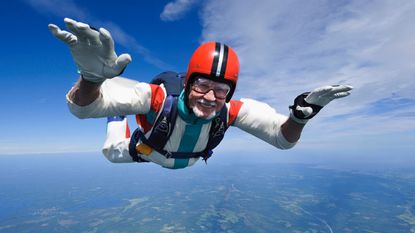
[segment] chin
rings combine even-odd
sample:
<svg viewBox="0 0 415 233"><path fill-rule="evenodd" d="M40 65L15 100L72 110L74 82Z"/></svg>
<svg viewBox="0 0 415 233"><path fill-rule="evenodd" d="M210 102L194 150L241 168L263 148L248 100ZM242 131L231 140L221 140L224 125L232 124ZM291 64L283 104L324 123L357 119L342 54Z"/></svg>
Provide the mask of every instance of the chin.
<svg viewBox="0 0 415 233"><path fill-rule="evenodd" d="M208 115L204 114L201 110L196 107L198 106L194 106L192 109L194 114L198 117L201 118L208 120L212 119L213 118L216 116L216 113L217 112L213 111Z"/></svg>

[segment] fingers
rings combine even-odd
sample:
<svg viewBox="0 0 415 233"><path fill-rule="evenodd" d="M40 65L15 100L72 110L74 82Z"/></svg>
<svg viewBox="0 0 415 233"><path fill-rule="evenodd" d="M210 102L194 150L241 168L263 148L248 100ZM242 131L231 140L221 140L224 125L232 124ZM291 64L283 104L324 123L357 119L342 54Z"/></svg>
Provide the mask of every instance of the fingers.
<svg viewBox="0 0 415 233"><path fill-rule="evenodd" d="M117 58L113 67L111 67L105 66L103 71L105 75L111 77L120 75L125 69L128 64L132 61L131 56L128 54L122 54Z"/></svg>
<svg viewBox="0 0 415 233"><path fill-rule="evenodd" d="M59 27L53 24L49 24L48 27L49 29L55 37L61 40L69 45L73 45L76 44L77 40L77 37L71 33L60 29Z"/></svg>
<svg viewBox="0 0 415 233"><path fill-rule="evenodd" d="M99 32L95 30L91 29L91 27L87 24L80 22L78 22L69 18L65 18L64 21L68 29L74 34L75 34L80 42L88 43L94 45L100 45L101 43L100 39L99 38Z"/></svg>
<svg viewBox="0 0 415 233"><path fill-rule="evenodd" d="M329 86L325 86L315 89L312 93L312 95L328 98L339 98L344 97L350 94L350 91L354 88L350 85L333 85ZM349 94L344 94L344 93L348 93Z"/></svg>
<svg viewBox="0 0 415 233"><path fill-rule="evenodd" d="M100 28L99 31L100 33L99 38L105 51L109 51L110 52L114 51L114 42L110 33L110 32L103 28Z"/></svg>
<svg viewBox="0 0 415 233"><path fill-rule="evenodd" d="M325 86L317 88L312 92L317 92L322 93L331 91L333 88L333 86Z"/></svg>
<svg viewBox="0 0 415 233"><path fill-rule="evenodd" d="M330 93L334 99L338 98L342 98L347 96L351 94L350 91L354 88L350 85L335 85L331 86L333 87L332 91Z"/></svg>
<svg viewBox="0 0 415 233"><path fill-rule="evenodd" d="M131 56L128 54L122 54L117 58L116 62L117 66L121 67L119 69L121 70L125 68L132 60Z"/></svg>
<svg viewBox="0 0 415 233"><path fill-rule="evenodd" d="M351 90L354 88L350 85L334 85L330 86L332 89L331 91L336 93L341 92L346 92Z"/></svg>
<svg viewBox="0 0 415 233"><path fill-rule="evenodd" d="M347 96L351 94L350 92L338 92L340 93L335 93L334 96L334 98L342 98Z"/></svg>
<svg viewBox="0 0 415 233"><path fill-rule="evenodd" d="M317 88L312 92L316 93L335 93L349 91L353 89L354 88L350 85L327 85L329 86L325 86Z"/></svg>
<svg viewBox="0 0 415 233"><path fill-rule="evenodd" d="M306 102L310 104L316 104L314 105L324 106L326 105L333 100L339 98L345 97L349 95L350 95L350 91L354 88L350 85L332 85L330 86L324 86L316 89L309 94L305 99Z"/></svg>
<svg viewBox="0 0 415 233"><path fill-rule="evenodd" d="M79 22L77 24L77 29L80 34L82 34L83 38L85 38L90 44L95 45L101 45L101 42L99 38L100 37L100 33L97 31L93 29L87 24Z"/></svg>
<svg viewBox="0 0 415 233"><path fill-rule="evenodd" d="M78 32L76 26L77 21L76 23L76 21L69 18L64 18L64 22L66 26L74 35L78 36Z"/></svg>

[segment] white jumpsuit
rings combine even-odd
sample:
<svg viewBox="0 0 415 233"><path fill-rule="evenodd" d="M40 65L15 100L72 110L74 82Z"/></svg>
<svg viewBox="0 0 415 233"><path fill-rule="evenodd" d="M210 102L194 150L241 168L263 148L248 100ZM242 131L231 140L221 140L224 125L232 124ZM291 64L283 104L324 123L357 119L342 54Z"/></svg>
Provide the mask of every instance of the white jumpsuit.
<svg viewBox="0 0 415 233"><path fill-rule="evenodd" d="M161 86L139 82L119 77L104 81L100 90L101 94L93 103L82 107L75 104L67 97L68 106L71 112L79 118L95 118L111 116L137 115L139 126L146 136L150 135L152 124L163 107L166 96L165 89ZM228 123L263 140L280 149L288 149L296 145L287 141L281 133L281 125L287 120L286 116L277 113L269 105L250 99L242 99L240 100L232 100L226 104L228 111ZM190 112L184 103L183 92L178 101L178 114L172 134L165 146L164 150L172 152L199 152L205 150L209 136L211 121L198 118ZM107 136L102 152L108 160L116 163L133 162L128 150L129 136L127 118L123 120L109 122L107 126ZM198 159L197 158L181 159L167 158L154 150L148 155L139 155L144 160L156 163L167 168L182 168L193 165Z"/></svg>

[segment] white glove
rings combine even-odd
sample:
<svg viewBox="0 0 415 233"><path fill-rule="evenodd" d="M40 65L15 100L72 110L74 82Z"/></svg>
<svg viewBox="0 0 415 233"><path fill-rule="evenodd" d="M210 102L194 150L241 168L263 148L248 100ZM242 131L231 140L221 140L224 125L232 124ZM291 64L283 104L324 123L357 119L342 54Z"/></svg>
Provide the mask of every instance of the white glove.
<svg viewBox="0 0 415 233"><path fill-rule="evenodd" d="M316 89L310 93L309 92L299 95L294 101L294 105L290 106L290 118L297 122L297 123L304 124L310 119L316 115L323 107L333 100L339 98L345 97L349 95L353 87L349 85L333 85L329 86L324 86Z"/></svg>
<svg viewBox="0 0 415 233"><path fill-rule="evenodd" d="M100 28L99 31L91 29L89 25L81 22L77 22L69 18L65 18L64 21L67 27L71 32L62 30L57 26L53 24L49 24L48 27L54 36L66 43L69 47L75 62L80 72L84 79L97 83L102 82L106 79L112 78L121 74L132 59L129 54L123 54L118 57L114 50L114 42L109 32L105 28Z"/></svg>

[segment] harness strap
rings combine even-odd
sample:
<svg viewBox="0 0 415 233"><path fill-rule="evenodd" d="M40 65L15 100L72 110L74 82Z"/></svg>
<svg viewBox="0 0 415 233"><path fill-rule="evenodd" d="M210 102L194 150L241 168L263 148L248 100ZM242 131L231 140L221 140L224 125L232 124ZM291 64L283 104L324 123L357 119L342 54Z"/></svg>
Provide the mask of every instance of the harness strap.
<svg viewBox="0 0 415 233"><path fill-rule="evenodd" d="M146 144L154 149L161 152L169 139L173 131L175 124L177 116L177 107L178 99L170 95L166 99L162 112L155 122L151 133L148 139L144 137L139 138ZM145 141L142 139L145 138Z"/></svg>
<svg viewBox="0 0 415 233"><path fill-rule="evenodd" d="M199 152L170 152L163 149L152 147L155 150L159 153L163 155L167 158L183 159L188 158L193 158L204 157L206 152L205 151ZM134 133L133 135L143 143L150 146L151 142L145 137L144 133L137 129ZM130 143L130 149L136 150L135 146L131 146L132 143ZM136 143L139 141L135 139ZM135 155L136 154L138 156L136 151Z"/></svg>
<svg viewBox="0 0 415 233"><path fill-rule="evenodd" d="M206 163L208 159L212 156L214 147L217 147L224 137L224 135L229 126L228 127L227 120L228 112L226 107L224 106L221 111L219 115L213 119L209 133L209 137L207 145L205 150L204 153L205 156L201 156Z"/></svg>
<svg viewBox="0 0 415 233"><path fill-rule="evenodd" d="M140 137L140 132L142 135L142 132L137 128L133 133L131 137L130 138L129 149L129 153L131 157L133 160L134 161L138 163L145 162L150 162L148 161L143 159L139 156L138 155L136 148L136 144L137 144Z"/></svg>

